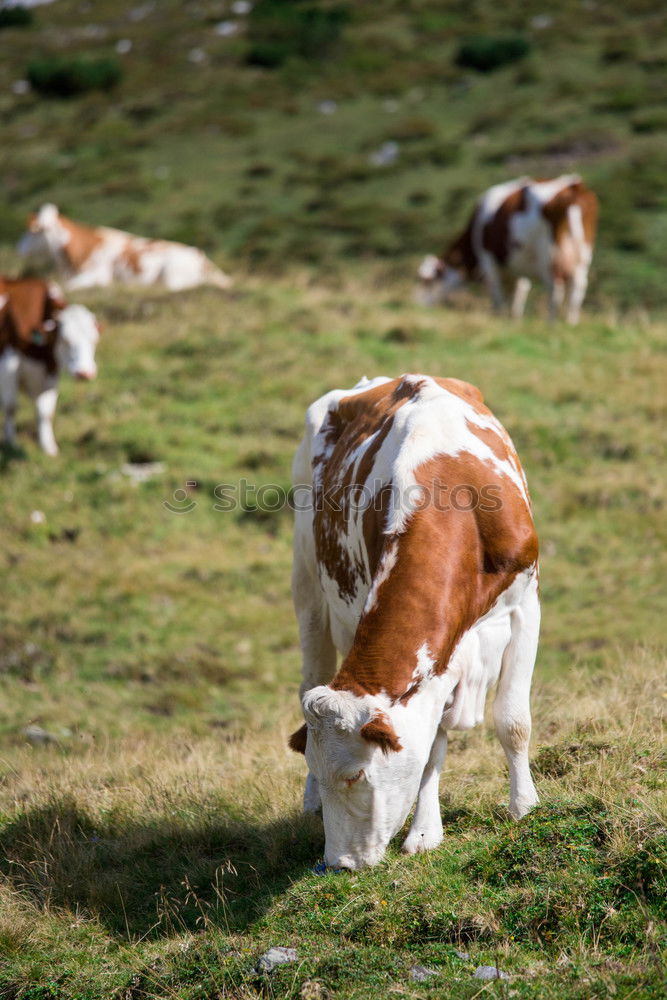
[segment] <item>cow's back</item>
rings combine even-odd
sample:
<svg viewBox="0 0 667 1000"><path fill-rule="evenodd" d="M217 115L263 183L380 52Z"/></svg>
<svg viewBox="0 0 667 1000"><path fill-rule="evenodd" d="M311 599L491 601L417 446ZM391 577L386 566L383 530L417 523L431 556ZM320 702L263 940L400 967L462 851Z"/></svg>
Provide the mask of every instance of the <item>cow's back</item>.
<svg viewBox="0 0 667 1000"><path fill-rule="evenodd" d="M525 480L510 439L473 387L455 380L410 375L347 394L331 393L312 407L317 417L310 434L309 457L313 474L314 509L312 515L313 558L331 617L351 635L360 621L372 631L375 607L381 587L384 614L404 622L406 606L412 618L433 599L433 587L438 579L442 587L437 603L449 592L458 605L467 600L469 606L456 611L464 628L481 615L516 575L535 561L537 550Z"/></svg>

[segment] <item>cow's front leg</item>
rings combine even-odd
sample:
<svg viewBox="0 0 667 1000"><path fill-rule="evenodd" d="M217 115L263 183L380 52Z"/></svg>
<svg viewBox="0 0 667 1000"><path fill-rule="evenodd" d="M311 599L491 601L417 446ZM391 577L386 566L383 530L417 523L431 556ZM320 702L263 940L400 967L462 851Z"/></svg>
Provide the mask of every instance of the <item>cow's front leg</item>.
<svg viewBox="0 0 667 1000"><path fill-rule="evenodd" d="M18 396L18 380L19 358L15 351L7 349L0 358L0 403L3 411L4 439L7 445L14 446L16 438L15 429L15 418Z"/></svg>
<svg viewBox="0 0 667 1000"><path fill-rule="evenodd" d="M439 779L447 747L447 733L439 728L436 735L427 764L422 775L415 813L408 835L402 846L403 852L410 854L419 853L437 847L443 840L443 831L439 799Z"/></svg>
<svg viewBox="0 0 667 1000"><path fill-rule="evenodd" d="M497 264L493 256L486 252L483 252L480 257L480 268L484 282L487 288L491 298L493 308L495 312L501 312L505 307L506 302L501 274Z"/></svg>
<svg viewBox="0 0 667 1000"><path fill-rule="evenodd" d="M58 393L56 387L50 387L38 394L35 399L35 404L37 416L38 441L43 451L50 456L57 456L58 449L53 430L53 420L57 403Z"/></svg>
<svg viewBox="0 0 667 1000"><path fill-rule="evenodd" d="M302 699L305 692L316 686L328 683L335 673L337 653L331 637L328 613L318 579L311 571L311 563L306 555L299 550L298 534L292 576L292 591L295 609L298 621L303 662L303 676L300 693ZM306 780L303 803L304 812L319 812L322 808L317 778L309 772ZM300 530L297 521L296 532Z"/></svg>
<svg viewBox="0 0 667 1000"><path fill-rule="evenodd" d="M524 315L527 298L531 288L531 281L525 277L519 277L516 282L511 309L512 318L517 319L521 319Z"/></svg>

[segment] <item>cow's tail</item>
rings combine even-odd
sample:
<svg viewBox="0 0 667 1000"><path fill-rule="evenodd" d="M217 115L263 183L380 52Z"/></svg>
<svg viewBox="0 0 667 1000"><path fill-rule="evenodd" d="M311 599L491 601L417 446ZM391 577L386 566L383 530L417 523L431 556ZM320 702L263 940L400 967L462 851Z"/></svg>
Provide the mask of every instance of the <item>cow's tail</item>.
<svg viewBox="0 0 667 1000"><path fill-rule="evenodd" d="M227 290L232 286L233 282L230 276L219 268L211 261L207 259L205 267L204 278L206 283L215 287Z"/></svg>

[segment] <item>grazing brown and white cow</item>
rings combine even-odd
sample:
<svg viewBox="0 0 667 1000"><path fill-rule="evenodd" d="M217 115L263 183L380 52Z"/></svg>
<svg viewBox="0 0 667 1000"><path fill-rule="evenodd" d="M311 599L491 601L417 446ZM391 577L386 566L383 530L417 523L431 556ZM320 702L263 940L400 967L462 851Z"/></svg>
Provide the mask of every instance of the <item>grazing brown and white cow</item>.
<svg viewBox="0 0 667 1000"><path fill-rule="evenodd" d="M308 408L305 435L294 462L295 523L293 589L303 655L302 707L306 724L289 739L292 749L304 751L309 769L304 800L306 811L323 810L326 865L355 868L379 862L391 838L400 830L416 799L416 811L402 850L413 854L439 845L443 835L437 790L449 729L467 729L482 721L487 690L498 681L494 705L495 727L510 766L510 814L519 819L538 801L527 760L531 723L529 696L539 630L537 543L524 474L508 434L485 406L478 390L464 381L407 374L398 379L363 380L354 389L330 391ZM336 650L344 657L336 672Z"/></svg>
<svg viewBox="0 0 667 1000"><path fill-rule="evenodd" d="M0 277L0 406L3 412L5 442L10 445L15 444L15 418L19 389L23 388L34 402L37 416L38 438L41 447L48 455L56 455L58 450L53 431L53 419L57 402L59 372L64 368L78 378L89 380L96 377L95 349L99 334L98 324L93 314L83 305L66 305L59 287L36 278L9 279Z"/></svg>
<svg viewBox="0 0 667 1000"><path fill-rule="evenodd" d="M487 287L495 309L501 309L504 304L503 280L507 275L516 279L511 311L517 319L523 315L532 279L539 279L548 290L550 318L555 318L565 301L567 322L577 323L586 291L597 223L598 199L577 175L563 175L549 180L535 180L525 177L492 187L481 196L463 233L455 239L441 257L427 256L420 266L421 298L425 303L448 297L449 293L469 279L481 279Z"/></svg>
<svg viewBox="0 0 667 1000"><path fill-rule="evenodd" d="M87 226L61 215L54 204L45 204L29 218L27 230L16 249L36 266L55 266L68 290L109 285L115 282L136 285L162 285L171 290L181 290L208 283L226 289L232 280L197 248L166 240L152 240L111 228Z"/></svg>

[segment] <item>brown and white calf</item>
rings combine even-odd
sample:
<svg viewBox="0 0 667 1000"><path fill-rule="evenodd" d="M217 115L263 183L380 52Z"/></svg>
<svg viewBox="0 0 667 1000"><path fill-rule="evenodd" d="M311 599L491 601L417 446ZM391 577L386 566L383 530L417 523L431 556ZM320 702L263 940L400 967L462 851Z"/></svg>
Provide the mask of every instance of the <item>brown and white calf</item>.
<svg viewBox="0 0 667 1000"><path fill-rule="evenodd" d="M507 276L516 279L511 309L512 315L518 318L523 315L532 279L540 280L548 290L550 319L556 318L564 302L568 323L578 323L581 306L586 292L597 223L598 199L577 175L564 175L549 180L517 179L490 188L479 199L463 233L455 239L441 257L427 256L420 266L421 298L425 303L447 298L452 291L470 279L481 279L487 287L495 309L504 307L503 281Z"/></svg>
<svg viewBox="0 0 667 1000"><path fill-rule="evenodd" d="M206 283L228 289L232 280L198 249L171 241L149 239L108 227L91 227L62 216L54 204L45 204L29 218L27 230L16 249L37 267L55 267L69 290L120 283L145 286L162 285L171 290L180 290Z"/></svg>
<svg viewBox="0 0 667 1000"><path fill-rule="evenodd" d="M295 519L293 593L303 656L302 710L307 723L290 738L291 748L304 752L309 770L304 798L306 811L323 810L326 864L350 869L377 863L416 802L416 811L402 849L410 854L438 846L443 835L437 790L449 729L467 729L482 721L487 691L497 682L494 706L495 728L510 765L510 814L519 819L538 801L527 760L531 723L529 696L539 630L537 543L524 474L508 434L483 403L480 391L462 381L407 374L398 379L363 380L352 390L333 390L312 404L307 413L305 435L293 464Z"/></svg>
<svg viewBox="0 0 667 1000"><path fill-rule="evenodd" d="M98 324L93 314L83 305L66 305L59 288L52 283L32 278L14 279L0 278L0 406L3 412L5 442L11 446L15 445L15 419L19 390L24 389L34 403L37 417L38 441L48 455L56 455L58 450L53 431L53 420L57 403L59 372L64 369L79 378L89 380L96 377L95 349L99 334Z"/></svg>

